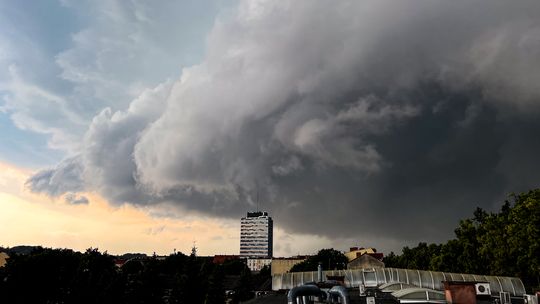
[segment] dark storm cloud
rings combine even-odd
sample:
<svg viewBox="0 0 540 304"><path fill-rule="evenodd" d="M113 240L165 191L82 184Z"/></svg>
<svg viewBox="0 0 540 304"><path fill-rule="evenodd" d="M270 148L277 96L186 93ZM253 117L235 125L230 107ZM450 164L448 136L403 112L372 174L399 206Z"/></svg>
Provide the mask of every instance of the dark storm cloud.
<svg viewBox="0 0 540 304"><path fill-rule="evenodd" d="M76 158L83 169L81 187L98 191L113 202L139 204L173 203L185 209L223 217L238 217L253 206L258 188L263 208L272 212L278 225L292 231L336 237L361 237L369 234L409 241L446 239L459 218L470 215L476 205L491 209L510 191L521 191L538 186L540 179L539 97L540 93L540 3L533 1L487 1L357 1L333 3L310 1L247 1L241 3L236 17L216 24L208 40L207 57L201 64L184 70L181 80L149 91L131 104L129 111L115 112L105 110L95 118L84 140L82 153ZM58 195L66 191L52 183L44 183L56 170L47 170L28 181L33 190ZM52 191L43 185L53 185Z"/></svg>

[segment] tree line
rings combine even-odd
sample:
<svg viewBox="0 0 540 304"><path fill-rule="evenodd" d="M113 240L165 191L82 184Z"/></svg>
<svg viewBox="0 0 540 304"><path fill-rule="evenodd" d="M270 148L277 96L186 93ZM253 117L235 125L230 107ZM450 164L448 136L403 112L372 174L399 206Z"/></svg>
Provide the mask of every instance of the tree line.
<svg viewBox="0 0 540 304"><path fill-rule="evenodd" d="M339 270L346 269L348 261L347 257L340 251L330 248L328 249L323 249L319 250L317 254L312 256L307 257L306 260L294 265L290 270L290 272L317 271L319 264L321 264L323 270Z"/></svg>
<svg viewBox="0 0 540 304"><path fill-rule="evenodd" d="M82 253L67 249L54 249L37 247L28 254L12 254L4 267L0 268L0 303L152 303L190 303L221 304L226 302L225 288L232 288L230 302L235 303L249 299L254 296L252 290L270 278L270 272L268 268L256 274L252 274L243 261L237 260L226 261L223 265L213 264L211 258L193 255L187 256L181 253L175 253L161 260L155 256L142 259L129 259L120 269L114 264L115 257L93 248Z"/></svg>
<svg viewBox="0 0 540 304"><path fill-rule="evenodd" d="M480 208L475 209L472 217L461 220L455 230L455 238L441 244L435 244L419 243L415 248L404 247L401 254L397 255L392 252L385 257L383 261L386 267L391 267L451 272L506 276L512 276L521 278L529 292L540 289L540 188L525 193L517 194L511 194L502 206L499 212L490 213Z"/></svg>

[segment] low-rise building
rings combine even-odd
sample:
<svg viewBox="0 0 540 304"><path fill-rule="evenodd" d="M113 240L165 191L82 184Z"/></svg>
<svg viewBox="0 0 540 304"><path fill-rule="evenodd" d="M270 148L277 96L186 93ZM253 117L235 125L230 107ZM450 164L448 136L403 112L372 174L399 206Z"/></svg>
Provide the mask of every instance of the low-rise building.
<svg viewBox="0 0 540 304"><path fill-rule="evenodd" d="M0 252L0 267L4 267L7 262L7 260L9 257L9 255L8 254L4 252Z"/></svg>
<svg viewBox="0 0 540 304"><path fill-rule="evenodd" d="M354 259L347 264L347 269L362 269L377 268L381 268L385 266L385 264L381 261L373 256L369 254L364 254Z"/></svg>
<svg viewBox="0 0 540 304"><path fill-rule="evenodd" d="M272 275L277 274L288 273L293 266L306 260L308 258L305 256L296 256L298 257L284 258L276 258L272 259L271 266L271 273Z"/></svg>
<svg viewBox="0 0 540 304"><path fill-rule="evenodd" d="M375 248L351 247L349 251L344 253L347 258L349 262L365 254L373 254L377 253L377 250Z"/></svg>
<svg viewBox="0 0 540 304"><path fill-rule="evenodd" d="M215 255L213 259L213 263L216 264L222 264L226 261L231 260L235 260L240 259L240 256L238 255Z"/></svg>
<svg viewBox="0 0 540 304"><path fill-rule="evenodd" d="M248 268L252 271L260 271L264 266L271 265L272 259L268 258L247 258L247 260L246 260Z"/></svg>

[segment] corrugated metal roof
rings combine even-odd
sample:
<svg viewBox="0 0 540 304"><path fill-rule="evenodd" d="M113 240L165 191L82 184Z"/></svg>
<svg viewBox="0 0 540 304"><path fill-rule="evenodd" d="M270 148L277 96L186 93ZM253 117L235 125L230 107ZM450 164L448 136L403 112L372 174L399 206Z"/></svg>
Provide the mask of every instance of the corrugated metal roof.
<svg viewBox="0 0 540 304"><path fill-rule="evenodd" d="M445 300L445 296L444 292L425 288L412 287L414 288L408 288L396 291L392 293L392 297L393 296L399 299L407 299L428 300Z"/></svg>
<svg viewBox="0 0 540 304"><path fill-rule="evenodd" d="M413 285L400 282L391 282L389 283L385 283L379 286L379 289L384 292L392 292L398 290L416 287Z"/></svg>
<svg viewBox="0 0 540 304"><path fill-rule="evenodd" d="M350 288L355 288L362 284L365 286L372 285L379 286L383 284L396 282L409 284L417 287L438 290L444 290L443 281L454 281L489 282L492 295L497 295L501 292L507 292L513 296L520 297L526 294L524 284L518 277L509 277L491 276L471 274L439 272L409 269L387 268L376 268L374 269L340 270L328 271L323 271L323 276L329 275L338 276L345 276L345 285ZM274 274L272 280L272 290L288 289L301 285L307 282L316 280L317 276L316 272L299 272L295 273Z"/></svg>

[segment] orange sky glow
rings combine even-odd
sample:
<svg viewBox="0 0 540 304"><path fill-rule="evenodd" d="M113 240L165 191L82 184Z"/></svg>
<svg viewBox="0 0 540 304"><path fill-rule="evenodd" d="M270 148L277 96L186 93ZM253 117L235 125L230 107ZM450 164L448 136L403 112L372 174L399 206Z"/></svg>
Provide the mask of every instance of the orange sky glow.
<svg viewBox="0 0 540 304"><path fill-rule="evenodd" d="M240 240L234 222L189 216L183 218L157 217L150 216L151 210L141 209L126 204L118 207L109 205L105 200L95 193L83 193L91 202L86 205L72 205L65 203L62 198L55 199L31 193L24 187L24 182L32 172L0 163L0 218L3 228L0 232L0 241L2 246L31 245L41 245L49 247L64 247L81 250L91 247L117 254L128 252L138 252L164 254L172 253L175 249L188 254L195 241L199 254L211 254L216 253L235 254Z"/></svg>
<svg viewBox="0 0 540 304"><path fill-rule="evenodd" d="M210 218L205 216L190 214L184 214L175 208L164 206L138 208L128 204L113 206L96 193L80 193L89 199L90 204L74 205L66 203L62 197L54 199L46 196L32 193L24 186L26 179L35 172L23 168L19 168L0 162L0 221L3 227L0 231L0 246L10 247L20 245L38 245L55 248L68 248L81 251L91 247L114 254L120 254L130 252L139 252L150 254L166 255L178 251L188 254L195 243L199 255L230 254L238 254L239 246L239 221ZM274 256L283 256L315 252L321 244L330 243L327 239L315 236L293 235L275 227L274 246Z"/></svg>

